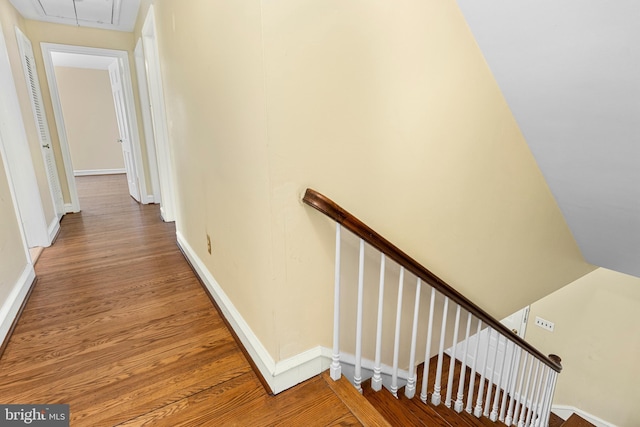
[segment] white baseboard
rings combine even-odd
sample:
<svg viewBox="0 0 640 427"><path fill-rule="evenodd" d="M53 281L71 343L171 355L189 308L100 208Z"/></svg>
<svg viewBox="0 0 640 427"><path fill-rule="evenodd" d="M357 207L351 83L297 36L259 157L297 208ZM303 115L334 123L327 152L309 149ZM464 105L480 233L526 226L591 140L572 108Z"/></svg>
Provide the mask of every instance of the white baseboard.
<svg viewBox="0 0 640 427"><path fill-rule="evenodd" d="M50 245L54 240L58 233L60 229L60 224L59 219L56 214L53 220L49 225L48 229L49 239Z"/></svg>
<svg viewBox="0 0 640 427"><path fill-rule="evenodd" d="M102 169L80 170L74 170L74 176L83 176L100 175L123 174L127 171L123 168L121 169Z"/></svg>
<svg viewBox="0 0 640 427"><path fill-rule="evenodd" d="M15 319L21 306L26 298L27 294L35 279L35 272L32 264L28 263L23 272L14 285L6 300L2 304L0 307L0 344L4 342Z"/></svg>
<svg viewBox="0 0 640 427"><path fill-rule="evenodd" d="M181 234L177 232L177 243L191 263L196 272L217 304L252 359L254 363L273 392L277 394L320 373L328 368L331 361L331 351L320 346L311 349L287 359L275 362L269 353L249 326L218 283Z"/></svg>
<svg viewBox="0 0 640 427"><path fill-rule="evenodd" d="M599 418L594 415L588 413L577 408L566 405L552 405L552 411L557 415L565 420L575 413L577 415L588 421L598 427L616 427L616 425L606 421Z"/></svg>
<svg viewBox="0 0 640 427"><path fill-rule="evenodd" d="M76 209L75 209L74 205L71 203L65 203L64 205L64 209L66 214L71 213L76 213L80 211Z"/></svg>
<svg viewBox="0 0 640 427"><path fill-rule="evenodd" d="M143 204L152 204L156 203L155 198L153 194L147 194L143 202Z"/></svg>

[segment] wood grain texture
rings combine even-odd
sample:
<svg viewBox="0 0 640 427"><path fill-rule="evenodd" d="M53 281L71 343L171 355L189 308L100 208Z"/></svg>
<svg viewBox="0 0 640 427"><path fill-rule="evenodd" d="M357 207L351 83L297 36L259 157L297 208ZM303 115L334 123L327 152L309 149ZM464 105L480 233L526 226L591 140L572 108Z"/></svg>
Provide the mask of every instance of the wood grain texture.
<svg viewBox="0 0 640 427"><path fill-rule="evenodd" d="M140 205L128 196L125 176L77 177L83 212L64 216L56 243L43 251L36 267L38 280L0 360L0 403L70 403L71 426L183 426L228 425L249 426L293 425L298 426L363 425L320 376L275 396L268 395L176 245L174 224L162 223L157 205Z"/></svg>
<svg viewBox="0 0 640 427"><path fill-rule="evenodd" d="M500 332L503 336L516 343L519 347L523 348L557 372L562 371L562 366L554 359L549 358L529 343L522 339L484 310L460 293L447 283L389 241L352 214L347 211L328 197L308 187L302 200L306 204L321 212L338 223L405 268L471 313L485 324Z"/></svg>

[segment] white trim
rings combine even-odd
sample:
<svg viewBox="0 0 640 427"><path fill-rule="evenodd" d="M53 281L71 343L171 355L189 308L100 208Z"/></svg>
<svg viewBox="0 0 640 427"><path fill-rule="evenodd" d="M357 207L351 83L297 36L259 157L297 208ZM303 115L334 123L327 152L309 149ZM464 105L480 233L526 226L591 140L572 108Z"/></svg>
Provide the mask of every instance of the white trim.
<svg viewBox="0 0 640 427"><path fill-rule="evenodd" d="M74 211L74 208L72 204L70 203L65 203L64 207L66 215L67 214L72 213L76 213L80 211Z"/></svg>
<svg viewBox="0 0 640 427"><path fill-rule="evenodd" d="M4 88L0 101L0 154L2 158L11 193L13 204L22 235L25 240L25 259L29 259L27 247L48 246L47 235L47 222L30 151L23 118L21 113L16 84L12 72L4 34L0 25L0 87Z"/></svg>
<svg viewBox="0 0 640 427"><path fill-rule="evenodd" d="M15 319L27 295L27 294L35 279L35 272L32 264L28 263L23 272L14 285L6 300L4 302L0 308L0 343L4 342Z"/></svg>
<svg viewBox="0 0 640 427"><path fill-rule="evenodd" d="M130 136L133 149L134 162L142 200L146 200L147 191L146 180L143 166L134 100L133 95L131 75L127 51L50 43L41 42L42 53L50 95L53 107L55 122L57 127L61 151L71 199L72 212L80 212L80 203L74 178L74 174L64 120L51 53L56 52L111 57L120 61L121 80L123 84L125 101L130 129Z"/></svg>
<svg viewBox="0 0 640 427"><path fill-rule="evenodd" d="M60 221L56 216L49 225L48 230L50 244L52 244L60 229Z"/></svg>
<svg viewBox="0 0 640 427"><path fill-rule="evenodd" d="M127 172L123 167L118 169L102 169L80 170L74 170L74 176L84 176L103 175L120 174L124 174Z"/></svg>
<svg viewBox="0 0 640 427"><path fill-rule="evenodd" d="M227 320L249 354L254 363L273 392L277 394L324 371L329 368L331 351L319 346L278 362L274 360L215 279L178 230L177 234L177 243L220 308L222 314Z"/></svg>
<svg viewBox="0 0 640 427"><path fill-rule="evenodd" d="M571 406L565 405L552 405L552 411L557 415L565 420L567 420L571 415L575 414L579 416L598 427L618 427L614 424L604 420L577 408Z"/></svg>
<svg viewBox="0 0 640 427"><path fill-rule="evenodd" d="M172 151L170 146L162 79L157 41L157 33L154 15L154 6L150 5L142 29L143 51L146 63L148 90L151 103L152 120L155 133L156 154L158 161L158 169L163 220L167 222L176 221L179 213L176 207L176 196L175 181Z"/></svg>
<svg viewBox="0 0 640 427"><path fill-rule="evenodd" d="M145 139L145 144L147 152L149 172L151 181L151 190L153 199L149 199L148 203L161 203L160 187L158 171L158 164L153 127L150 108L150 103L147 78L145 68L144 52L143 51L142 38L139 38L134 51L134 63L136 70L136 76L138 80L138 88L142 121L143 134Z"/></svg>
<svg viewBox="0 0 640 427"><path fill-rule="evenodd" d="M154 195L147 195L146 200L146 204L152 204L157 203L155 198Z"/></svg>

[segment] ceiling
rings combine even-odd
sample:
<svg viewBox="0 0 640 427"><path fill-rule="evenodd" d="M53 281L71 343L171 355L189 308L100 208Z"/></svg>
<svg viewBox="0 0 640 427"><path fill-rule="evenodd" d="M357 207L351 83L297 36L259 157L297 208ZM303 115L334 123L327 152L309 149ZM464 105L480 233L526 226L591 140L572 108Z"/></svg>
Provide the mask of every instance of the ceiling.
<svg viewBox="0 0 640 427"><path fill-rule="evenodd" d="M140 0L9 0L24 18L29 19L78 26L83 26L129 32L133 31L140 3Z"/></svg>
<svg viewBox="0 0 640 427"><path fill-rule="evenodd" d="M634 0L561 0L456 0L557 201L586 260L592 264L640 277L640 1Z"/></svg>
<svg viewBox="0 0 640 427"><path fill-rule="evenodd" d="M586 260L592 264L640 277L640 44L640 0L589 0L456 0L557 201ZM140 0L9 0L25 18L74 25L125 31L133 31Z"/></svg>

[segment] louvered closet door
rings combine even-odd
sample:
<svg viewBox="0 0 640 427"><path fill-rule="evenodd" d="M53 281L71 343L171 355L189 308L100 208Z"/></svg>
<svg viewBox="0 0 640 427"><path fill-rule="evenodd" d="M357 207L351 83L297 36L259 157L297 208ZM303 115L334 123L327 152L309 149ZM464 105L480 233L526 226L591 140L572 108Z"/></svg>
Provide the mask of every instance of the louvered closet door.
<svg viewBox="0 0 640 427"><path fill-rule="evenodd" d="M34 118L36 123L50 190L56 213L60 219L65 211L62 193L55 160L54 153L52 149L48 125L42 102L42 98L33 51L31 43L21 31L16 28L17 37L30 96Z"/></svg>

